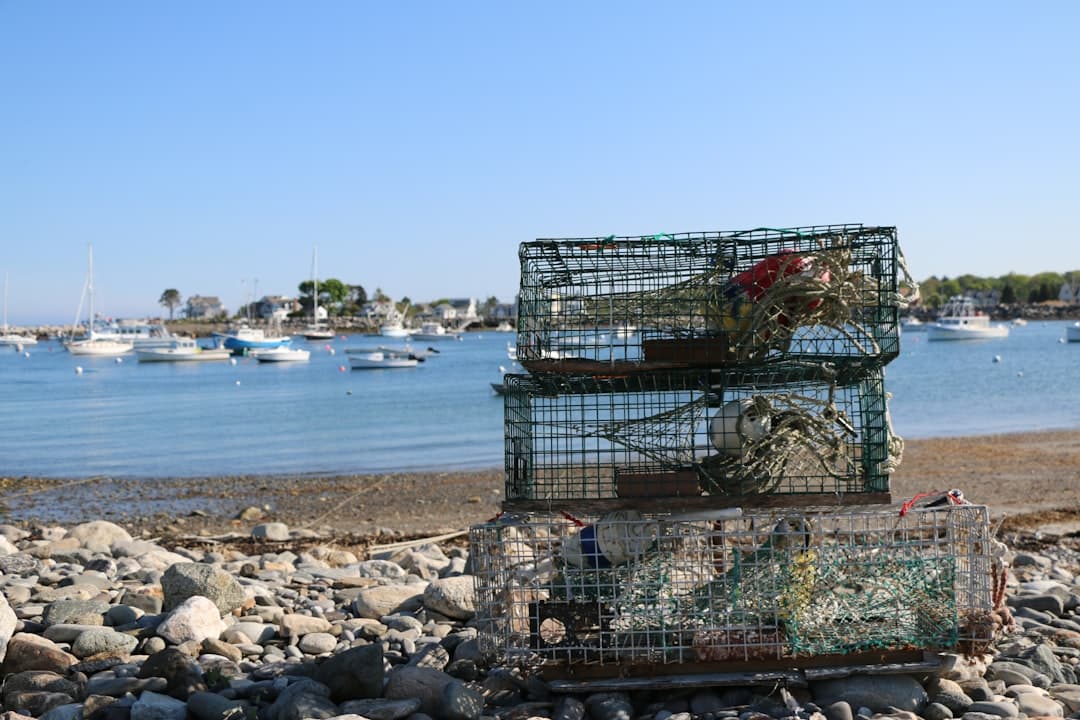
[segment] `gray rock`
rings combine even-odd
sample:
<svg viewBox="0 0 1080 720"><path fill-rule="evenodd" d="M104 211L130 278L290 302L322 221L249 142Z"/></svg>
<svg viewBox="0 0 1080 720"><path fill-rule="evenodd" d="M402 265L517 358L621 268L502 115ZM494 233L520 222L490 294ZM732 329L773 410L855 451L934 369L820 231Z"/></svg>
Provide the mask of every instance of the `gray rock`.
<svg viewBox="0 0 1080 720"><path fill-rule="evenodd" d="M595 693L588 696L584 702L589 715L594 720L631 720L634 716L633 706L626 694L618 692L610 693Z"/></svg>
<svg viewBox="0 0 1080 720"><path fill-rule="evenodd" d="M111 608L108 603L96 600L67 599L54 601L46 607L42 617L42 622L47 626L61 624L94 625L101 626L104 621L104 614Z"/></svg>
<svg viewBox="0 0 1080 720"><path fill-rule="evenodd" d="M1075 713L1080 711L1080 685L1072 684L1053 685L1049 689L1051 696L1063 703L1066 709L1070 713Z"/></svg>
<svg viewBox="0 0 1080 720"><path fill-rule="evenodd" d="M1013 702L985 700L974 702L965 715L978 714L991 716L1008 718L1017 717L1019 714L1017 706Z"/></svg>
<svg viewBox="0 0 1080 720"><path fill-rule="evenodd" d="M4 660L0 672L5 675L30 670L46 670L62 674L79 661L76 657L66 652L54 643L42 637L26 633L16 633L8 643Z"/></svg>
<svg viewBox="0 0 1080 720"><path fill-rule="evenodd" d="M1037 595L1018 595L1007 597L1007 603L1011 608L1018 609L1029 609L1045 613L1049 613L1056 616L1060 616L1064 613L1063 598L1053 594L1041 594Z"/></svg>
<svg viewBox="0 0 1080 720"><path fill-rule="evenodd" d="M1066 682L1064 670L1061 662L1048 645L1038 644L1022 654L1023 659L1037 672L1049 677L1052 685ZM1043 686L1044 689L1050 686Z"/></svg>
<svg viewBox="0 0 1080 720"><path fill-rule="evenodd" d="M89 694L119 698L128 693L136 695L145 691L164 693L167 687L167 682L164 678L156 677L141 678L131 677L91 677L87 683L85 691Z"/></svg>
<svg viewBox="0 0 1080 720"><path fill-rule="evenodd" d="M83 703L70 703L53 707L38 719L41 720L83 720L83 711L84 707Z"/></svg>
<svg viewBox="0 0 1080 720"><path fill-rule="evenodd" d="M930 702L922 712L922 717L926 720L948 720L955 717L954 713L946 705L936 702Z"/></svg>
<svg viewBox="0 0 1080 720"><path fill-rule="evenodd" d="M284 614L278 623L282 635L286 637L300 637L307 634L317 632L329 632L332 624L323 617L295 614Z"/></svg>
<svg viewBox="0 0 1080 720"><path fill-rule="evenodd" d="M334 650L337 645L337 638L333 635L329 633L309 633L301 638L298 643L298 648L305 653L313 655L320 655L328 653Z"/></svg>
<svg viewBox="0 0 1080 720"><path fill-rule="evenodd" d="M352 648L332 656L318 665L313 678L329 688L330 698L339 703L349 700L377 698L383 695L384 667L383 649L381 643Z"/></svg>
<svg viewBox="0 0 1080 720"><path fill-rule="evenodd" d="M277 522L268 522L255 525L252 530L251 536L256 539L260 539L270 541L286 541L290 539L289 528L285 523Z"/></svg>
<svg viewBox="0 0 1080 720"><path fill-rule="evenodd" d="M131 705L130 720L185 720L187 713L186 703L171 697L152 692L145 692Z"/></svg>
<svg viewBox="0 0 1080 720"><path fill-rule="evenodd" d="M215 693L205 692L196 692L187 699L187 711L198 720L245 720L255 710L247 703L240 700L229 699Z"/></svg>
<svg viewBox="0 0 1080 720"><path fill-rule="evenodd" d="M403 699L414 698L420 700L422 712L434 718L442 716L443 690L446 685L452 682L460 682L445 673L435 669L410 666L401 666L391 672L382 695L387 699Z"/></svg>
<svg viewBox="0 0 1080 720"><path fill-rule="evenodd" d="M118 632L110 628L103 627L84 631L76 638L71 647L71 653L79 658L85 658L103 655L127 657L134 650L138 642L134 636Z"/></svg>
<svg viewBox="0 0 1080 720"><path fill-rule="evenodd" d="M37 558L25 553L19 553L0 557L0 570L4 575L25 577L35 573L41 568L41 563Z"/></svg>
<svg viewBox="0 0 1080 720"><path fill-rule="evenodd" d="M429 583L424 591L423 598L424 606L450 618L465 620L470 619L475 614L477 607L474 576L468 575L461 575L445 578L436 578Z"/></svg>
<svg viewBox="0 0 1080 720"><path fill-rule="evenodd" d="M583 720L586 713L586 708L584 702L577 698L569 695L560 698L556 705L552 716L552 720Z"/></svg>
<svg viewBox="0 0 1080 720"><path fill-rule="evenodd" d="M138 678L163 678L166 682L165 692L172 697L185 701L193 693L202 692L207 689L200 666L188 655L176 648L167 648L147 658L140 667L138 673Z"/></svg>
<svg viewBox="0 0 1080 720"><path fill-rule="evenodd" d="M208 598L216 605L222 614L230 612L243 604L246 598L243 588L234 577L222 569L213 565L189 562L172 564L162 575L161 584L164 595L164 611L172 610L188 599L196 596Z"/></svg>
<svg viewBox="0 0 1080 720"><path fill-rule="evenodd" d="M1007 660L1000 660L992 663L989 667L985 676L988 681L1001 680L1005 685L1028 684L1041 688L1049 688L1051 684L1050 678L1025 664Z"/></svg>
<svg viewBox="0 0 1080 720"><path fill-rule="evenodd" d="M1039 693L1023 693L1016 698L1019 714L1031 717L1064 717L1063 705L1052 698Z"/></svg>
<svg viewBox="0 0 1080 720"><path fill-rule="evenodd" d="M820 681L810 684L816 702L823 706L842 699L852 706L865 706L876 712L887 712L890 708L917 713L928 703L928 696L922 685L916 679L902 675L894 676L854 676Z"/></svg>
<svg viewBox="0 0 1080 720"><path fill-rule="evenodd" d="M68 694L60 692L36 691L27 691L25 692L13 692L5 693L5 707L22 711L32 716L39 717L53 709L74 702L75 698Z"/></svg>
<svg viewBox="0 0 1080 720"><path fill-rule="evenodd" d="M444 685L442 693L443 697L443 704L441 716L444 720L478 720L484 707L484 697L477 691L467 686L459 680L454 680Z"/></svg>
<svg viewBox="0 0 1080 720"><path fill-rule="evenodd" d="M323 684L309 678L301 678L284 689L266 710L266 720L296 720L332 718L338 714L339 710L329 697L329 689Z"/></svg>
<svg viewBox="0 0 1080 720"><path fill-rule="evenodd" d="M18 621L15 612L10 606L7 599L4 595L0 594L0 662L4 659L7 649L8 643L15 633Z"/></svg>
<svg viewBox="0 0 1080 720"><path fill-rule="evenodd" d="M74 697L81 695L81 688L79 684L70 680L55 672L43 671L25 671L9 675L4 679L3 691L4 705L8 707L16 706L8 696L18 693L59 693Z"/></svg>
<svg viewBox="0 0 1080 720"><path fill-rule="evenodd" d="M373 720L403 720L419 710L421 703L417 698L411 698L396 700L390 700L375 698L369 699L351 700L341 704L340 709L343 713L358 715Z"/></svg>

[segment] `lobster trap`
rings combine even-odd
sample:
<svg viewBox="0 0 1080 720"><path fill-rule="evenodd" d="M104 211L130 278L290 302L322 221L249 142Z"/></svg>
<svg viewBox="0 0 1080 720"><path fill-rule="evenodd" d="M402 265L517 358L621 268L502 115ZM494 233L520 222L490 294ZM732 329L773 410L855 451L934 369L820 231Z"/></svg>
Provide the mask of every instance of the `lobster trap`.
<svg viewBox="0 0 1080 720"><path fill-rule="evenodd" d="M533 668L616 665L626 675L627 667L677 664L705 672L723 670L732 664L768 667L794 658L831 657L848 664L855 653L985 648L991 640L993 565L987 510L984 506L962 505L915 509L899 514L896 508L804 510L743 515L734 509L647 516L630 509L598 516L574 517L567 514L506 515L469 531L478 600L477 620L482 648L500 663Z"/></svg>
<svg viewBox="0 0 1080 720"><path fill-rule="evenodd" d="M889 475L901 459L902 441L891 433L881 370L842 373L826 366L789 367L769 366L722 371L689 371L616 376L509 375L504 377L505 510L545 510L553 507L607 509L632 506L646 498L665 509L778 504L889 503Z"/></svg>
<svg viewBox="0 0 1080 720"><path fill-rule="evenodd" d="M584 373L739 365L798 358L843 363L881 365L898 356L899 271L903 266L895 228L850 224L783 229L669 234L650 236L539 240L522 244L517 347L518 360L532 372Z"/></svg>

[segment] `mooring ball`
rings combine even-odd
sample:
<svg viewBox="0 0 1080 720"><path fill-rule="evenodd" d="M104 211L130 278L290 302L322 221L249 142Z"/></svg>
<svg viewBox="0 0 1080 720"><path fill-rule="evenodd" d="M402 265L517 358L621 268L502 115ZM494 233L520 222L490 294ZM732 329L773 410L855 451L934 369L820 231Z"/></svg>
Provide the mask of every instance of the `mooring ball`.
<svg viewBox="0 0 1080 720"><path fill-rule="evenodd" d="M632 510L620 510L607 514L594 524L585 526L563 542L562 553L565 561L577 567L594 569L607 568L629 562L642 556L651 542L646 524L639 512Z"/></svg>
<svg viewBox="0 0 1080 720"><path fill-rule="evenodd" d="M717 450L730 455L741 455L745 450L747 445L759 441L769 432L771 424L768 416L761 416L751 398L741 398L724 404L710 422L709 431L710 442Z"/></svg>

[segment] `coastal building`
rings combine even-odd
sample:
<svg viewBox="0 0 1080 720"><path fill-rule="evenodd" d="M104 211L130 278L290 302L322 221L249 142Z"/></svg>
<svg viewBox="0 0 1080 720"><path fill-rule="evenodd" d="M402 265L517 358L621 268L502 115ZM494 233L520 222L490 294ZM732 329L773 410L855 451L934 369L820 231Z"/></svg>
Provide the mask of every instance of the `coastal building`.
<svg viewBox="0 0 1080 720"><path fill-rule="evenodd" d="M993 308L1000 304L1000 298L1001 294L999 290L984 290L982 291L972 291L967 293L972 299L976 308L981 309Z"/></svg>
<svg viewBox="0 0 1080 720"><path fill-rule="evenodd" d="M481 319L477 311L477 298L458 298L456 299L449 299L432 308L432 315L445 326L464 327Z"/></svg>
<svg viewBox="0 0 1080 720"><path fill-rule="evenodd" d="M267 295L260 299L255 305L253 309L257 316L264 319L268 319L283 320L291 314L300 310L302 306L297 299L289 297L276 295Z"/></svg>
<svg viewBox="0 0 1080 720"><path fill-rule="evenodd" d="M1069 305L1080 305L1080 279L1070 281L1066 281L1061 287L1059 293L1058 300Z"/></svg>
<svg viewBox="0 0 1080 720"><path fill-rule="evenodd" d="M226 316L227 312L225 307L217 296L205 296L196 295L188 297L185 307L182 312L185 317L196 320L208 320Z"/></svg>

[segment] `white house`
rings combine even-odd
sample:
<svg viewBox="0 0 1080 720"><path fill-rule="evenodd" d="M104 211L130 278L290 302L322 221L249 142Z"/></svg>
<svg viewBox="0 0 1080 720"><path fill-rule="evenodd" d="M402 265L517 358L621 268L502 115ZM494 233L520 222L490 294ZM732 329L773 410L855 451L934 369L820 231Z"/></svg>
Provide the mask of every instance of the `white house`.
<svg viewBox="0 0 1080 720"><path fill-rule="evenodd" d="M1080 280L1071 282L1067 281L1061 286L1058 298L1059 301L1072 305L1080 304Z"/></svg>

